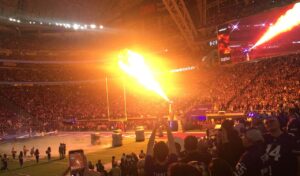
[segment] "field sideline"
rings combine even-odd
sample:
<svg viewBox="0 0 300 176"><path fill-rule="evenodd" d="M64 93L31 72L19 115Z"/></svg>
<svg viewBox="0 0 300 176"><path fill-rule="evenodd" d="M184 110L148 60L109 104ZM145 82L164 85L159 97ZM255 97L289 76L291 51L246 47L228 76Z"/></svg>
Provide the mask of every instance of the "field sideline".
<svg viewBox="0 0 300 176"><path fill-rule="evenodd" d="M46 136L37 138L8 142L0 144L0 152L1 154L5 153L9 155L8 171L4 171L0 172L0 176L60 176L68 166L68 159L60 160L58 158L58 147L61 142L65 143L67 147L67 151L78 149L83 149L89 161L95 164L97 160L101 159L102 163L106 164L105 167L109 169L111 166L111 157L115 155L118 161L124 153L128 154L134 152L139 155L140 150L146 151L147 143L151 132L147 131L145 134L145 142L135 142L135 136L134 132L123 133L123 146L115 148L111 148L112 138L112 132L100 132L101 136L101 145L90 145L90 136L92 132L60 132L56 135L52 136ZM24 161L24 165L21 169L17 160L13 160L11 156L11 149L13 145L17 151L17 155L25 144L28 150L32 147L38 148L40 152L40 163L36 165L34 158L26 157ZM201 132L174 132L175 141L179 143L183 146L183 139L188 135L192 135L200 137L204 136L206 132ZM49 145L52 150L52 160L48 163L45 151ZM164 137L156 140L166 140L166 134Z"/></svg>
<svg viewBox="0 0 300 176"><path fill-rule="evenodd" d="M58 149L59 141L67 143L67 150L76 149L84 149L87 156L88 160L95 164L98 159L101 159L103 163L107 163L107 168L110 162L113 155L119 160L123 153L129 153L134 152L138 154L141 150L146 150L147 138L145 142L135 142L135 138L131 135L123 136L123 146L115 148L111 148L111 135L107 135L101 136L102 141L103 145L99 145L95 146L90 145L90 133L84 133L68 134L63 134L56 136L48 136L30 140L13 142L2 144L0 144L0 153L6 153L10 155L11 146L14 145L19 154L20 149L25 145L30 149L32 145L40 149L41 157L40 163L36 165L34 158L27 157L25 162L23 168L20 168L18 160L13 160L11 156L9 156L8 171L1 171L0 174L2 176L21 176L25 175L30 176L60 176L65 170L68 166L68 159L58 160ZM54 156L49 163L46 158L45 151L47 146L51 146Z"/></svg>

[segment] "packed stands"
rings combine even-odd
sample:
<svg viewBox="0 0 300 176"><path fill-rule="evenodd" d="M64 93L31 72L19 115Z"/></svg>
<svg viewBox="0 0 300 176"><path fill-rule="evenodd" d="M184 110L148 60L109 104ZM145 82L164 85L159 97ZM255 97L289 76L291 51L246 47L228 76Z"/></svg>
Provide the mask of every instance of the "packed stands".
<svg viewBox="0 0 300 176"><path fill-rule="evenodd" d="M191 108L204 103L212 104L212 111L243 112L247 112L254 111L261 112L265 111L269 112L276 111L293 106L298 106L299 102L299 79L300 74L299 70L300 62L299 55L291 55L249 62L241 63L229 66L219 66L208 71L211 76L211 78L201 82L198 86L197 96L182 99L178 98L174 99L174 110L177 116L181 116L188 112ZM1 69L3 81L26 81L59 82L53 85L2 86L1 94L16 105L38 119L37 124L51 125L51 129L59 128L58 119L75 119L79 120L96 119L108 119L105 80L97 76L93 71L83 75L77 71L69 68L60 67L56 69L32 69L28 68L10 69L5 68ZM133 93L128 92L126 99L127 103L126 108L128 118L147 118L168 115L168 104L156 98L146 101ZM109 97L111 119L125 118L125 113L123 88L108 90L112 91ZM76 81L89 80L89 79L98 81L81 83ZM74 81L76 82L62 84L60 81Z"/></svg>

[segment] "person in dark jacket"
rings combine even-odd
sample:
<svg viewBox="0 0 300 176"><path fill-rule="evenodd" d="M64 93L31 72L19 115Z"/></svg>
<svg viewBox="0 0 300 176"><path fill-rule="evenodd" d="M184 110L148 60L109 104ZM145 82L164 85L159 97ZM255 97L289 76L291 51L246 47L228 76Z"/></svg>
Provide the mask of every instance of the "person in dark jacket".
<svg viewBox="0 0 300 176"><path fill-rule="evenodd" d="M8 170L8 159L6 154L5 153L1 159L2 165L1 170Z"/></svg>
<svg viewBox="0 0 300 176"><path fill-rule="evenodd" d="M300 148L300 117L298 117L298 114L294 113L290 113L288 117L289 120L287 126L287 133L291 134L292 135L296 138L297 148L298 151Z"/></svg>
<svg viewBox="0 0 300 176"><path fill-rule="evenodd" d="M18 157L19 161L20 167L23 167L24 160L23 157L23 153L21 150Z"/></svg>
<svg viewBox="0 0 300 176"><path fill-rule="evenodd" d="M209 168L210 176L234 176L234 174L231 166L224 160L220 158L214 158L211 162L209 166Z"/></svg>
<svg viewBox="0 0 300 176"><path fill-rule="evenodd" d="M51 147L49 146L46 151L48 161L52 160L51 159Z"/></svg>
<svg viewBox="0 0 300 176"><path fill-rule="evenodd" d="M100 174L104 174L105 170L104 166L101 161L102 160L98 160L98 162L96 164L96 168L97 172L102 173Z"/></svg>
<svg viewBox="0 0 300 176"><path fill-rule="evenodd" d="M169 168L168 167L168 171L167 176L185 176L183 175L190 176L202 176L202 173L196 168L191 165L184 163L178 163L180 162L171 164Z"/></svg>
<svg viewBox="0 0 300 176"><path fill-rule="evenodd" d="M243 144L246 150L241 157L235 168L235 176L271 176L271 166L267 155L265 152L266 146L265 148L263 135L261 133L258 129L248 129L243 136L242 141L243 139Z"/></svg>
<svg viewBox="0 0 300 176"><path fill-rule="evenodd" d="M187 163L191 161L196 161L204 163L207 167L211 160L211 156L206 154L203 149L203 144L200 144L202 149L201 152L199 151L198 144L198 139L194 136L187 136L184 141L184 146L185 152L184 150L183 155L184 155L181 161Z"/></svg>
<svg viewBox="0 0 300 176"><path fill-rule="evenodd" d="M218 137L218 141L217 148L219 157L223 159L228 162L229 165L233 168L235 167L242 154L244 150L241 138L239 137L238 132L234 129L233 122L230 120L226 120L222 123L221 128L220 134Z"/></svg>
<svg viewBox="0 0 300 176"><path fill-rule="evenodd" d="M39 163L39 156L40 154L38 149L36 149L34 154L36 159L36 163Z"/></svg>
<svg viewBox="0 0 300 176"><path fill-rule="evenodd" d="M162 141L155 143L155 137L157 128L158 130L158 125L156 125L156 126L153 130L148 142L146 155L145 162L145 175L148 176L156 176L160 175L165 176L167 175L168 168L172 163L177 161L177 152L176 150L174 138L170 129L168 125L167 128L167 133L168 141L169 145Z"/></svg>
<svg viewBox="0 0 300 176"><path fill-rule="evenodd" d="M11 151L12 155L12 158L15 159L16 159L16 154L17 152L14 148L13 146Z"/></svg>
<svg viewBox="0 0 300 176"><path fill-rule="evenodd" d="M35 148L33 146L30 151L30 156L33 157L35 150Z"/></svg>
<svg viewBox="0 0 300 176"><path fill-rule="evenodd" d="M268 132L268 133L264 135L265 142L266 146L266 153L267 153L270 160L272 171L272 176L293 176L297 175L297 160L296 156L293 152L297 150L296 138L293 136L287 133L282 131L280 125L279 121L276 117L272 117L265 120L265 125Z"/></svg>
<svg viewBox="0 0 300 176"><path fill-rule="evenodd" d="M23 149L23 153L25 158L27 155L28 150L26 146L24 144Z"/></svg>

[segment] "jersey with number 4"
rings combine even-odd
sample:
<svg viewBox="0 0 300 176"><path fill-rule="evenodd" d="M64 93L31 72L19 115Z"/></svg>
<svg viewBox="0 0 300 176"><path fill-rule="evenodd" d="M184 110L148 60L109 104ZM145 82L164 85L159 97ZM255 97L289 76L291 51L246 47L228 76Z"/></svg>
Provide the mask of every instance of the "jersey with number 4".
<svg viewBox="0 0 300 176"><path fill-rule="evenodd" d="M271 172L271 167L269 162L268 157L265 156L265 146L262 144L257 144L253 146L248 148L247 148L243 155L241 157L235 168L234 175L237 176L271 176L272 170Z"/></svg>
<svg viewBox="0 0 300 176"><path fill-rule="evenodd" d="M269 134L264 135L266 146L266 153L269 158L271 164L272 172L272 176L295 176L297 172L297 161L296 157L292 152L296 147L296 142L295 138L291 135L286 133L282 133L279 137L274 137Z"/></svg>

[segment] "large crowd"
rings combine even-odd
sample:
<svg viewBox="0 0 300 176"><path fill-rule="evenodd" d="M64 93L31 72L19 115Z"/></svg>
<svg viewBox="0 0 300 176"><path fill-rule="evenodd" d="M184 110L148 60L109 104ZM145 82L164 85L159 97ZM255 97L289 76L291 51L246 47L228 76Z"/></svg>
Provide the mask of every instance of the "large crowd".
<svg viewBox="0 0 300 176"><path fill-rule="evenodd" d="M93 66L88 64L83 68L79 68L75 66L70 66L66 65L60 66L53 66L45 64L41 67L36 68L36 64L30 67L20 67L22 68L14 67L3 67L0 71L0 81L21 82L50 82L67 81L71 81L100 80L101 76L101 72L96 70ZM85 68L89 66L89 69ZM82 64L81 67L83 67Z"/></svg>
<svg viewBox="0 0 300 176"><path fill-rule="evenodd" d="M235 122L231 120L226 120L222 121L221 128L216 132L214 136L208 136L200 138L190 135L184 138L184 142L182 146L175 142L173 135L169 126L161 121L156 122L149 139L146 152L142 151L138 154L132 153L123 154L122 156L113 156L109 168L105 167L100 158L94 165L88 158L84 159L85 165L84 170L80 171L86 176L94 175L101 176L180 176L184 175L195 176L280 176L284 175L289 176L296 176L299 168L297 159L300 147L300 128L299 111L292 108L287 113L288 124L283 127L280 121L280 117L275 116L264 118L260 118L249 122L242 120ZM18 159L21 168L24 161L29 150L24 145L23 149L16 158L16 152L13 147L11 158L5 153L1 158L1 170L5 170L9 169L8 160L11 159ZM34 148L30 150L30 155L35 158L37 164L39 163L40 151ZM161 133L162 128L166 129L167 142L156 139ZM59 148L61 160L65 157L66 149L64 144L60 144ZM46 148L46 156L49 162L51 159L51 147ZM69 167L63 175L67 175L71 169Z"/></svg>
<svg viewBox="0 0 300 176"><path fill-rule="evenodd" d="M299 71L300 63L300 59L298 54L294 55L284 56L259 61L248 64L237 65L232 68L229 68L229 71L225 71L228 75L224 74L219 78L220 82L212 82L216 84L213 88L217 89L220 94L215 94L216 91L211 91L211 95L214 99L213 101L219 109L230 111L275 111L279 110L279 107L286 107L290 104L299 104L299 85L300 69Z"/></svg>
<svg viewBox="0 0 300 176"><path fill-rule="evenodd" d="M300 90L300 58L298 53L293 55L283 56L256 61L236 64L228 66L218 66L207 71L204 76L202 72L197 73L202 82L196 82L197 88L192 97L176 98L173 105L175 116L184 116L190 110L202 104L208 104L212 107L210 111L243 112L243 113L254 112L261 114L249 120L232 121L228 120L217 122L222 124L220 130L207 131L207 137L199 139L193 135L185 138L183 147L174 142L173 136L166 124L168 143L155 141L158 128L156 117L162 117L168 114L168 104L157 97L153 97L147 100L140 96L128 92L126 109L125 105L123 87L118 88L111 85L108 94L103 83L97 82L79 83L79 84L15 86L3 85L0 91L2 104L5 100L10 102L10 108L1 107L0 116L1 135L23 129L33 131L70 130L111 130L120 128L124 130L133 129L140 124L147 129L154 129L148 142L147 151L138 155L133 153L121 155L119 163L117 156L112 157L111 170L106 170L100 160L94 165L90 162L86 162L86 172L100 175L125 176L175 176L179 175L202 176L251 176L256 175L271 176L295 176L297 172L297 154L299 150L300 124L299 100ZM2 171L8 168L8 154L2 156ZM24 151L19 153L18 157L21 168L23 166ZM26 112L26 116L21 113L14 113L13 108L19 108ZM39 151L34 150L33 154L38 163L39 157ZM113 120L123 119L127 116L130 120L125 123ZM47 157L51 160L51 148L49 148ZM205 121L200 124L210 126L210 122ZM10 81L15 81L12 74ZM37 80L42 80L39 74ZM109 109L106 107L109 101ZM112 121L106 121L109 117ZM51 80L55 81L55 76ZM16 153L12 149L12 154Z"/></svg>
<svg viewBox="0 0 300 176"><path fill-rule="evenodd" d="M4 137L28 133L30 138L33 133L56 131L111 131L116 129L133 130L140 126L152 131L148 142L146 151L141 150L139 154L133 153L124 153L120 156L113 156L109 168L101 160L101 155L95 164L84 157L84 168L77 173L69 168L61 175L106 176L265 176L296 176L300 174L300 54L293 54L227 65L218 65L208 69L201 67L191 71L192 78L187 76L182 84L193 87L193 91L181 90L181 96L171 97L173 109L170 109L170 104L154 94L143 96L127 89L124 83L113 78L101 77L105 74L99 71L99 66L86 65L73 63L83 55L82 51L75 57L72 52L80 47L83 43L79 40L64 39L60 40L50 37L26 37L6 35L1 35L0 48L0 59L19 60L10 62L2 61L0 69L0 141L4 141ZM195 23L196 28L209 27L199 34L199 38L207 39L216 33L215 25L238 18L242 18L275 7L279 7L294 2L294 0L238 0L218 1L212 0L196 7L193 1L186 1L188 9L205 7L205 14L201 21ZM20 168L24 168L24 162L35 160L37 165L41 164L40 159L44 152L48 163L53 160L51 147L40 149L33 147L29 149L25 146L17 146L23 149L17 152L13 146L10 153L0 153L0 175L10 169L10 160L15 160L19 162ZM196 130L206 130L206 137L187 136L183 140L183 145L176 143L169 124L159 120L169 116L176 117L185 124L189 124ZM244 117L237 120L220 119L216 120L202 120L195 118L187 118L192 110L198 109L202 105L208 105L207 113L221 114L225 113L244 113ZM59 154L59 159L65 159L67 151L65 143L61 143L58 148ZM71 62L67 64L58 63L62 56ZM43 64L42 60L59 61L54 64ZM189 10L193 19L198 11ZM156 139L163 136L162 130L166 130L166 138ZM27 58L32 63L25 63Z"/></svg>
<svg viewBox="0 0 300 176"><path fill-rule="evenodd" d="M110 129L118 123L104 122L108 119L115 120L129 118L138 119L132 121L126 126L135 126L131 123L138 123L139 119L150 121L155 117L162 117L168 115L169 111L168 103L154 95L143 97L131 91L126 91L126 108L124 97L123 86L113 81L108 83L108 95L106 89L105 80L101 81L91 82L57 83L53 85L30 85L30 82L25 85L1 85L0 95L4 104L8 104L4 100L8 100L11 105L10 108L1 107L1 120L0 125L2 134L8 129L12 129L10 125L16 125L19 130L21 125L28 130L42 130L46 131L60 129L78 130L89 129L95 130L100 129ZM268 112L279 112L289 107L299 107L299 97L300 58L298 54L283 56L251 62L241 63L228 66L219 66L203 72L194 71L201 82L197 82L197 86L191 96L182 98L174 98L173 107L175 116L182 117L193 108L201 104L211 104L211 111L242 112L246 113L255 111L259 113ZM62 70L60 66L57 73L53 67L53 76L49 79L50 71L43 73L34 69L32 73L28 70L16 72L17 76L14 78L12 70L3 72L8 74L7 78L2 81L29 81L26 77L32 74L35 81L49 82L62 80L60 75L66 75L66 79L71 75L70 68L66 67L66 74ZM27 115L20 114L18 109L22 109ZM65 125L64 121L68 122L73 121L72 125ZM79 80L75 74L71 80ZM15 121L20 123L13 123L10 121Z"/></svg>

